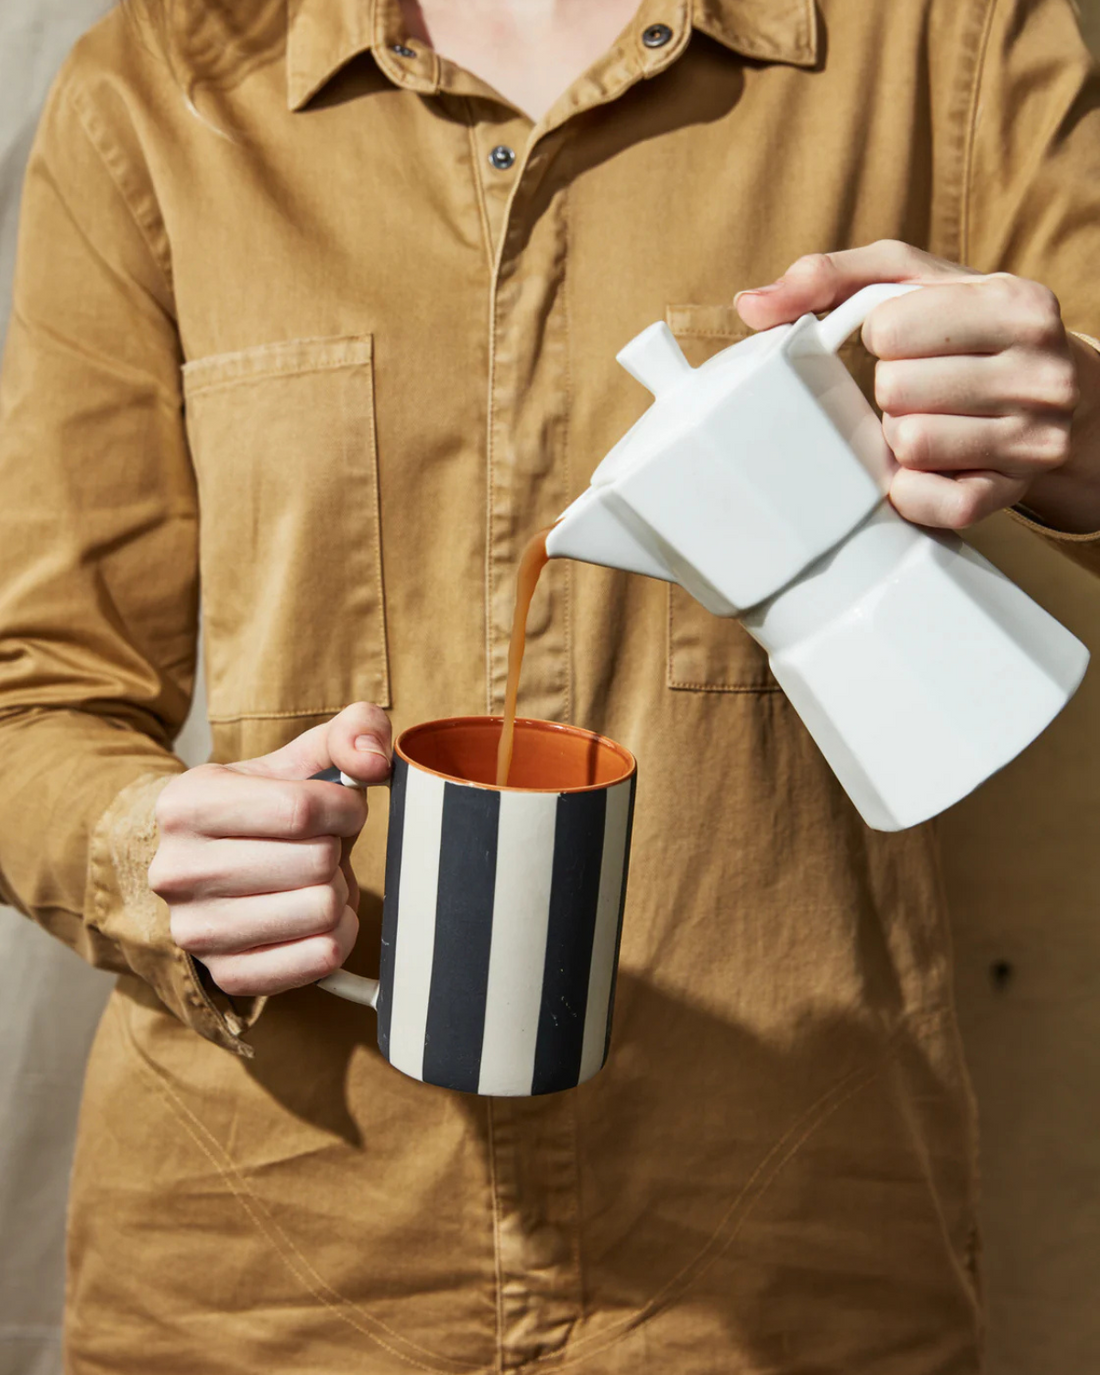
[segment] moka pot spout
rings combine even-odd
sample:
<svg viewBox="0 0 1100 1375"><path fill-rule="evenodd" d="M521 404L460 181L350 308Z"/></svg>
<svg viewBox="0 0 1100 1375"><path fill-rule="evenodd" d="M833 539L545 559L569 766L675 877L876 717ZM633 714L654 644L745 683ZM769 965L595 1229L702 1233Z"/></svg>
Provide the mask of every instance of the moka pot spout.
<svg viewBox="0 0 1100 1375"><path fill-rule="evenodd" d="M551 558L565 557L648 576L666 581L677 581L650 540L644 541L636 532L638 525L629 509L614 501L614 495L607 488L589 487L564 512L547 537L546 550Z"/></svg>

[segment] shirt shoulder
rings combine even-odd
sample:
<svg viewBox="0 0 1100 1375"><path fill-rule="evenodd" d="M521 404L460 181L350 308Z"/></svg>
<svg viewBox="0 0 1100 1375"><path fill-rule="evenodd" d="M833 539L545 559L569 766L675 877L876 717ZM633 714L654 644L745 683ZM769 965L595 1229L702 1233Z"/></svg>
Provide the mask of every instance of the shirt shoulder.
<svg viewBox="0 0 1100 1375"><path fill-rule="evenodd" d="M221 106L224 95L249 84L258 72L264 72L266 87L275 82L284 94L287 10L282 0L235 0L229 5L203 0L121 0L74 44L53 83L57 103L74 102L83 114L111 130L127 124L142 128L147 137L158 131L177 141L187 126L212 120L206 109Z"/></svg>

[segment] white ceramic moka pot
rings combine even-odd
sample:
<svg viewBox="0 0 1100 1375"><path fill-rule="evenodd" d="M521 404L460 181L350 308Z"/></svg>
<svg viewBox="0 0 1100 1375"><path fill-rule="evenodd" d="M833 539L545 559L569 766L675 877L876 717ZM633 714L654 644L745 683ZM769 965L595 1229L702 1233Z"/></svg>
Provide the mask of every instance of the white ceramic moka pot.
<svg viewBox="0 0 1100 1375"><path fill-rule="evenodd" d="M836 352L877 304L916 287L884 284L865 288L821 321L812 316L754 335L692 369L665 323L650 325L617 358L657 399L600 464L588 489L567 509L547 540L547 552L677 582L715 615L736 617L767 651L773 673L868 825L895 831L925 821L959 800L1030 744L1069 700L1084 674L1089 655L1083 644L957 536L918 527L900 517L885 497L896 465L874 412Z"/></svg>

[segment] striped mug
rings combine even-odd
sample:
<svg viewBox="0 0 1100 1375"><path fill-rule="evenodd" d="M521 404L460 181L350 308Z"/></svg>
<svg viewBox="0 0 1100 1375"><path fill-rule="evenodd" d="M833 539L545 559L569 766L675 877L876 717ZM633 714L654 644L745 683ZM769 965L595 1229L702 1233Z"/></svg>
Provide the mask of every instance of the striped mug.
<svg viewBox="0 0 1100 1375"><path fill-rule="evenodd" d="M500 717L456 717L410 727L394 744L379 980L340 970L319 983L330 992L377 1008L379 1050L396 1069L428 1084L484 1095L530 1096L571 1088L594 1076L607 1057L628 862L637 764L628 749L576 726L518 718L509 787L494 784Z"/></svg>

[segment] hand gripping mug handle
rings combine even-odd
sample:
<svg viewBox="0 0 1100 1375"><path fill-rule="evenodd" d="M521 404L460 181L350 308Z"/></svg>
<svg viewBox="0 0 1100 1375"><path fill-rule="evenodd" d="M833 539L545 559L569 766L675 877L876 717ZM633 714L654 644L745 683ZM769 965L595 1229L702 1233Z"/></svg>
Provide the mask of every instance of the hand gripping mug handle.
<svg viewBox="0 0 1100 1375"><path fill-rule="evenodd" d="M376 1008L379 990L379 980L355 974L345 969L341 969L317 981L318 986L337 996L372 1008ZM335 766L312 776L312 780L338 782L348 787L365 791L365 785L345 774Z"/></svg>
<svg viewBox="0 0 1100 1375"><path fill-rule="evenodd" d="M827 351L835 353L850 335L863 324L873 309L883 302L920 289L920 284L910 283L883 283L865 286L817 323L818 337L822 345Z"/></svg>

